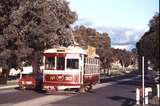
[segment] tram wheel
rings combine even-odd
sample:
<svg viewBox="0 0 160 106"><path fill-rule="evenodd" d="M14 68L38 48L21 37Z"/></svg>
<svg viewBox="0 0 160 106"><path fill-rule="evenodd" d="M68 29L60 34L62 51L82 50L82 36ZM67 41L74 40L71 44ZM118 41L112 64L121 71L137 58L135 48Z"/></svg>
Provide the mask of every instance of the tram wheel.
<svg viewBox="0 0 160 106"><path fill-rule="evenodd" d="M80 93L85 93L86 92L85 87L81 87L79 90Z"/></svg>
<svg viewBox="0 0 160 106"><path fill-rule="evenodd" d="M93 90L93 85L91 83L88 88L88 92L92 92Z"/></svg>

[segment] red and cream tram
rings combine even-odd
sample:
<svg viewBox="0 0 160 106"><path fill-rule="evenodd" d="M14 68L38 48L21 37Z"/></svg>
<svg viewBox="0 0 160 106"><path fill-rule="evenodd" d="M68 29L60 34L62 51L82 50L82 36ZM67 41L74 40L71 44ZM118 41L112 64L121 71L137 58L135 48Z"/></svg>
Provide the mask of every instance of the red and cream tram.
<svg viewBox="0 0 160 106"><path fill-rule="evenodd" d="M43 89L48 91L51 90L59 90L72 89L76 89L81 91L90 90L94 84L98 83L100 80L100 66L99 57L98 55L90 56L88 54L87 50L85 50L79 47L75 46L72 46L68 47L62 47L50 49L44 51L44 60L43 81Z"/></svg>

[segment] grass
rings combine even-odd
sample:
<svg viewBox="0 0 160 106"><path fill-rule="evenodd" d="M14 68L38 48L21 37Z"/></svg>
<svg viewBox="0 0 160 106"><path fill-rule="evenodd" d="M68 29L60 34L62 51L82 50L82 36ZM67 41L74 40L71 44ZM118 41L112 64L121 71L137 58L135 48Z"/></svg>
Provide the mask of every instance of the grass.
<svg viewBox="0 0 160 106"><path fill-rule="evenodd" d="M110 70L110 74L111 72L110 76L113 77L120 76L130 73L131 71L124 72L124 71L120 69L121 70ZM100 78L104 78L109 76L107 72L107 70L105 74L102 72L100 76L102 77Z"/></svg>
<svg viewBox="0 0 160 106"><path fill-rule="evenodd" d="M11 81L7 81L7 85L14 85L18 84L18 80L9 80Z"/></svg>

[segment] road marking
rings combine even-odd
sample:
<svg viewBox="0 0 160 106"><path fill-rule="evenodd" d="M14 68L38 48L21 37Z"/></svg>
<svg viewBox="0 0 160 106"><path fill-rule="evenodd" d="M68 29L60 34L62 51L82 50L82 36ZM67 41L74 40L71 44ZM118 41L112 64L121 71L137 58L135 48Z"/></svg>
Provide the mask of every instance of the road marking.
<svg viewBox="0 0 160 106"><path fill-rule="evenodd" d="M0 90L2 89L13 88L19 87L18 86L18 85L12 85L8 86L2 86L1 85Z"/></svg>

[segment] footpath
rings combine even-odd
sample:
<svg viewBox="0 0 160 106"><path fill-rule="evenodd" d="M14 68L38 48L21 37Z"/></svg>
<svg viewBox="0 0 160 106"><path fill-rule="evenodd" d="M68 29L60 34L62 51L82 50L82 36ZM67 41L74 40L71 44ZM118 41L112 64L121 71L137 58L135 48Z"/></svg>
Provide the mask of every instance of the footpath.
<svg viewBox="0 0 160 106"><path fill-rule="evenodd" d="M18 80L10 80L6 83L8 84L2 85L0 85L0 90L7 89L15 88L18 87Z"/></svg>

